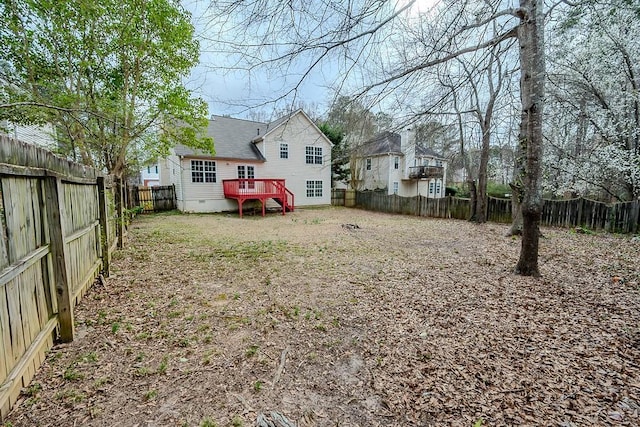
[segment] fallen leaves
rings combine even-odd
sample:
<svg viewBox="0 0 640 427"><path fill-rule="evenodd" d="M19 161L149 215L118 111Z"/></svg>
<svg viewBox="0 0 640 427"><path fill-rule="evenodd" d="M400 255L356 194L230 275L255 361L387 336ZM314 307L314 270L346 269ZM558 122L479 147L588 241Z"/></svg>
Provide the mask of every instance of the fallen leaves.
<svg viewBox="0 0 640 427"><path fill-rule="evenodd" d="M640 294L637 261L640 243L616 236L545 228L540 250L542 280L513 275L518 253L517 241L503 237L507 227L471 225L465 222L427 219L332 208L241 220L220 215L142 216L131 226L129 246L113 258L115 269L107 287L96 287L75 310L84 338L54 349L35 379L43 387L13 411L9 419L14 425L199 425L210 419L220 426L254 425L260 414L270 423L274 412L301 426L526 425L637 425L640 421ZM60 375L71 365L80 375L71 382ZM96 354L97 363L83 362L87 354Z"/></svg>

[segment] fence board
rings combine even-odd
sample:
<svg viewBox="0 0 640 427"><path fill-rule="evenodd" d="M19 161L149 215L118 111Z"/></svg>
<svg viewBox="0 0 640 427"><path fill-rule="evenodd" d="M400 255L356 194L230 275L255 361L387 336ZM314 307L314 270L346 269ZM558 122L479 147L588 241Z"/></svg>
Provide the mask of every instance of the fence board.
<svg viewBox="0 0 640 427"><path fill-rule="evenodd" d="M113 201L113 180L102 179L105 184L103 210L98 199L97 178L102 176L96 170L61 159L37 147L0 137L0 423L18 398L21 388L27 385L44 359L46 351L53 345L54 333L58 326L62 340L73 340L73 307L99 273L102 263L101 224L120 224ZM115 227L105 226L106 248L112 248L117 241Z"/></svg>
<svg viewBox="0 0 640 427"><path fill-rule="evenodd" d="M567 200L544 200L541 216L541 225L559 227L573 227L580 226L591 229L622 233L637 233L640 228L640 200L609 205L588 199L579 198ZM361 208L380 212L404 214L443 218L468 219L470 214L470 199L450 197L434 199L428 199L420 196L412 197L403 197L396 195L387 195L385 191L355 191L356 206ZM512 222L512 213L511 200L489 197L487 201L487 220L493 222L508 223Z"/></svg>

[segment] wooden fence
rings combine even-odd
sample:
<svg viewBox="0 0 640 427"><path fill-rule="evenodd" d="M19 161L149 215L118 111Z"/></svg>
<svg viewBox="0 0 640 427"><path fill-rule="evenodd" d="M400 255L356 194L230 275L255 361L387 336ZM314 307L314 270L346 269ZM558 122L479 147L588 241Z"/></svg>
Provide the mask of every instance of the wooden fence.
<svg viewBox="0 0 640 427"><path fill-rule="evenodd" d="M640 229L640 200L613 204L607 204L582 198L567 200L544 200L541 223L546 226L569 227L582 227L594 230L602 230L619 233L638 233ZM356 191L356 207L374 211L441 218L469 219L470 213L470 199L450 197L435 199L422 196L410 197L403 197L396 195L389 195L384 191ZM512 213L511 200L489 197L487 205L487 220L493 222L508 223L512 222ZM332 192L332 202L337 205L344 205L338 193L335 198Z"/></svg>
<svg viewBox="0 0 640 427"><path fill-rule="evenodd" d="M164 211L173 210L177 208L176 194L174 185L168 186L140 187L132 187L129 192L130 194L128 204L130 209L141 207L144 213Z"/></svg>
<svg viewBox="0 0 640 427"><path fill-rule="evenodd" d="M121 183L104 177L96 170L65 160L37 147L0 136L0 421L4 418L17 399L22 388L27 386L56 338L66 342L74 339L74 307L101 272L108 276L111 251L123 240L122 213L124 198Z"/></svg>

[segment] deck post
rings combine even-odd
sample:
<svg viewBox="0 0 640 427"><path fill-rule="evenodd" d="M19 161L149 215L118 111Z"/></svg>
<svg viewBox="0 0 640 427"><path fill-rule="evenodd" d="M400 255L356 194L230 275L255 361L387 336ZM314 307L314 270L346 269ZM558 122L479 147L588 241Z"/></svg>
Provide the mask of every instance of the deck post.
<svg viewBox="0 0 640 427"><path fill-rule="evenodd" d="M239 217L242 218L243 216L243 211L242 207L244 200L241 198L238 199L239 211Z"/></svg>
<svg viewBox="0 0 640 427"><path fill-rule="evenodd" d="M262 217L265 217L265 211L266 199L262 199L260 200L262 204Z"/></svg>

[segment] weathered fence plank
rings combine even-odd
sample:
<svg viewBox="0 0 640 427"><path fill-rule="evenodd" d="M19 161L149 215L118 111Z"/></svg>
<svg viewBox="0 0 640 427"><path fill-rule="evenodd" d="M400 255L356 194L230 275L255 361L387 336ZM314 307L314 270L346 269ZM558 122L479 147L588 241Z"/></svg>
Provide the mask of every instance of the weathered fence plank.
<svg viewBox="0 0 640 427"><path fill-rule="evenodd" d="M541 216L541 225L560 227L583 227L595 230L602 230L621 233L637 233L640 229L640 200L609 205L588 199L579 198L567 200L544 200ZM403 197L396 195L389 195L384 191L356 191L356 206L365 209L382 212L442 218L468 219L470 214L470 200L452 197L433 199L428 199L422 196L410 197ZM512 211L511 200L488 197L487 220L493 222L508 223L512 222Z"/></svg>
<svg viewBox="0 0 640 427"><path fill-rule="evenodd" d="M108 275L109 253L117 243L115 225L122 222L117 218L112 194L111 181L104 179L98 171L60 158L40 148L0 136L0 423L18 398L22 388L27 385L44 359L46 351L52 347L56 328L62 341L73 340L73 308L101 270ZM98 181L105 185L99 188Z"/></svg>

